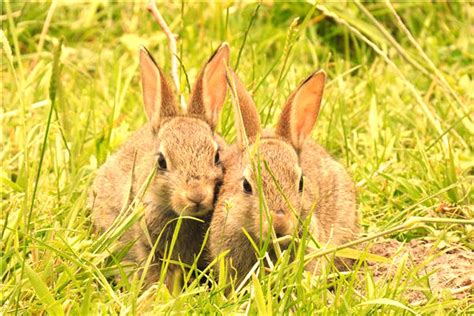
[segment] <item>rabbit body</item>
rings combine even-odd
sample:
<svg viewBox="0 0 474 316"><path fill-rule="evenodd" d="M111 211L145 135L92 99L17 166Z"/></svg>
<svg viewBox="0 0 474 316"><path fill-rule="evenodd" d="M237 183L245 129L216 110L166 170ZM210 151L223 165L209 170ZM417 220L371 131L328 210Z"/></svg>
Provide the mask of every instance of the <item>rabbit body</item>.
<svg viewBox="0 0 474 316"><path fill-rule="evenodd" d="M300 154L300 162L307 185L308 195L309 202L316 202L316 206L312 215L316 222L311 228L316 235L316 239L322 243L329 243L333 245L339 245L354 239L358 232L358 217L355 188L353 181L344 167L329 154L323 147L312 140L306 141Z"/></svg>
<svg viewBox="0 0 474 316"><path fill-rule="evenodd" d="M299 158L301 169L304 175L304 196L300 200L297 195L295 180L291 180L292 169L287 167L292 163L298 163L298 157L288 149L289 145L284 140L272 138L268 139L261 137L259 146L262 153L269 147L266 143L270 142L280 154L277 161L270 161L264 152L261 157L267 161L270 168L283 188L283 191L297 212L302 222L308 215L312 216L310 229L316 240L323 244L339 245L354 239L358 232L358 217L356 207L356 198L353 182L343 166L331 157L323 147L311 140L306 141L300 153ZM261 215L259 211L259 197L249 198L246 193L242 191L242 176L247 160L244 155L238 154L239 150L233 147L234 156L232 165L226 171L222 188L211 223L208 245L210 257L215 258L225 250L229 251L227 257L232 259L232 267L239 278L245 276L257 260L254 249L248 238L243 232L243 227L254 241L262 240L259 230L263 229L263 239L267 237L268 229L261 221ZM288 218L282 220L283 224L278 226L278 219L273 221L273 225L278 237L288 234L296 233L298 229L298 223L296 218L292 218L282 195L275 187L271 178L263 170L262 179L264 195L269 207L274 209L283 208ZM305 269L312 271L317 263L312 261ZM279 177L280 172L290 177ZM342 262L337 262L339 267L343 267ZM284 181L288 181L286 188Z"/></svg>
<svg viewBox="0 0 474 316"><path fill-rule="evenodd" d="M358 234L358 219L354 184L343 166L331 157L324 148L308 137L314 123L306 103L312 97L318 108L322 92L314 94L314 88L303 96L303 108L307 113L297 116L298 105L295 94L305 92L302 86L290 97L275 130L261 131L258 113L251 97L244 89L237 77L233 74L236 86L237 96L243 124L240 128L249 138L250 144L248 148L239 143L232 148L234 163L226 171L222 188L211 223L208 246L211 259L215 258L224 251L229 251L226 257L230 264L229 271L240 282L257 260L253 246L243 231L244 228L257 245L270 236L272 228L277 237L298 234L307 216L311 216L310 231L317 241L323 244L339 245L353 239ZM260 201L257 191L256 167L252 167L252 158L254 162L260 160L260 175L263 194L269 212L260 212ZM317 263L313 260L305 268L310 271L315 269ZM270 171L265 168L263 161L267 164ZM316 82L317 86L321 88L321 82ZM340 267L342 262L335 261ZM260 134L260 140L254 140Z"/></svg>
<svg viewBox="0 0 474 316"><path fill-rule="evenodd" d="M228 60L229 52L228 46L224 43L213 55L199 75L186 114L181 114L174 100L172 92L157 65L149 53L143 49L140 56L142 80L145 108L150 122L133 134L130 138L116 153L111 156L99 170L93 185L88 204L92 210L92 221L96 229L102 233L109 229L120 214L125 211L133 200L138 198L144 207L144 215L141 221L137 222L120 237L120 246L132 245L125 258L142 267L156 243L156 249L145 280L147 285L159 280L164 259L168 258L191 266L197 259L197 267L204 268L203 255L198 259L223 177L223 166L220 156L225 156L226 144L214 131L226 94L225 67L224 61ZM180 266L170 263L164 280L170 289L173 285L175 272L180 271ZM171 252L170 246L179 218L183 214L180 227L174 247Z"/></svg>
<svg viewBox="0 0 474 316"><path fill-rule="evenodd" d="M99 231L103 232L109 228L120 213L137 195L140 189L145 183L147 178L156 166L156 145L157 140L149 124L134 133L131 137L100 169L93 185L92 220ZM126 256L129 261L143 264L149 255L154 243L161 234L156 250L155 259L150 267L147 279L151 282L158 280L161 267L161 261L174 233L179 215L173 208L173 203L171 199L174 182L179 182L179 179L167 179L168 175L157 175L152 178L151 182L143 197L142 202L145 207L144 222L152 243L147 238L143 228L138 222L125 232L121 239L122 244L135 243ZM200 251L209 223L212 212L203 214L191 213L186 215L198 217L201 221L186 218L182 220L178 237L170 258L191 265ZM205 141L197 139L196 135L204 135L209 134L209 127L202 121L196 118L179 117L168 123L170 132L176 128L180 128L179 139L175 139L177 151L192 151L182 156L193 157L203 156L198 152L192 152L193 149L203 149ZM221 181L223 175L220 167L216 168L207 164L194 164L187 162L189 168L187 178L206 178L208 183L208 190L214 190L214 181ZM212 140L210 140L207 149L210 157L214 150ZM221 151L226 145L221 139L216 137L215 141L220 144ZM204 267L203 259L199 257L198 266ZM208 192L208 199L214 199L214 192ZM197 146L190 144L189 140L200 142ZM173 275L173 266L169 265L169 274ZM209 200L208 208L212 208L213 201ZM200 170L196 167L200 165L208 167Z"/></svg>

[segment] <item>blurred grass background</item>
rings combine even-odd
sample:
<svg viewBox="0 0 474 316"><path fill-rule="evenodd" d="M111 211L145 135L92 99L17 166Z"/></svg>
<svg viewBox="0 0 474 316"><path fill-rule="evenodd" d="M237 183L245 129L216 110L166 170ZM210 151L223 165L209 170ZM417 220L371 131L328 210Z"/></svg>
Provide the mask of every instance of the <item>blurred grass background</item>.
<svg viewBox="0 0 474 316"><path fill-rule="evenodd" d="M88 187L98 167L130 134L145 122L138 73L138 47L143 44L152 52L160 66L169 74L170 56L165 36L146 9L146 3L110 3L103 1L70 4L66 2L34 3L5 1L1 6L2 40L1 171L1 309L3 314L18 313L34 314L70 312L76 314L161 312L182 311L192 313L276 312L349 313L469 313L469 300L456 300L448 293L437 293L425 288L426 304L411 306L402 293L413 287L420 287L418 280L401 284L389 279L374 285L369 277L358 278L353 276L319 283L302 278L276 280L262 276L238 295L227 299L218 286L207 288L195 285L172 297L162 285L144 293L115 286L109 277L118 267L106 251L97 254L92 251L97 236L93 234L85 203ZM223 40L232 47L231 62L254 96L264 123L272 127L287 96L294 87L316 69L325 69L329 77L322 108L313 136L347 167L357 183L362 225L365 233L378 232L402 223L411 216L433 216L468 219L473 218L474 133L473 110L474 7L471 3L388 2L286 3L265 1L261 3L230 2L218 3L159 3L158 7L177 38L180 61L180 93L187 97L195 77L203 64ZM474 236L472 225L433 225L390 236L402 241L421 237L437 241L441 247L454 243L472 251ZM230 103L224 108L219 129L230 143L235 138ZM52 76L55 46L62 37L64 41L58 65L59 77ZM288 291L292 299L278 300L280 291ZM58 79L57 86L50 90L51 77ZM354 289L358 287L372 290L364 294ZM52 108L51 91L57 96Z"/></svg>

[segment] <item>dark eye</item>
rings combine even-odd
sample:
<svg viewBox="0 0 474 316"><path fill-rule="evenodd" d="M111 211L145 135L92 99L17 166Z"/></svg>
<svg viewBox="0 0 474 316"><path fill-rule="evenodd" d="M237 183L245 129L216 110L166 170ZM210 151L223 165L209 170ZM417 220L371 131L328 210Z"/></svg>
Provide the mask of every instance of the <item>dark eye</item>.
<svg viewBox="0 0 474 316"><path fill-rule="evenodd" d="M214 190L213 205L215 205L218 199L220 190L223 184L224 183L220 180L217 180L215 184Z"/></svg>
<svg viewBox="0 0 474 316"><path fill-rule="evenodd" d="M252 193L252 188L250 184L247 180L247 179L244 178L243 183L243 189L245 193L250 194Z"/></svg>
<svg viewBox="0 0 474 316"><path fill-rule="evenodd" d="M299 182L299 192L302 192L303 190L304 184L303 175L302 175Z"/></svg>
<svg viewBox="0 0 474 316"><path fill-rule="evenodd" d="M220 157L219 152L216 152L214 161L216 165L219 165L221 161L220 162Z"/></svg>
<svg viewBox="0 0 474 316"><path fill-rule="evenodd" d="M167 163L165 158L163 154L161 153L159 153L158 159L158 163L159 169L164 170L168 169L167 168Z"/></svg>

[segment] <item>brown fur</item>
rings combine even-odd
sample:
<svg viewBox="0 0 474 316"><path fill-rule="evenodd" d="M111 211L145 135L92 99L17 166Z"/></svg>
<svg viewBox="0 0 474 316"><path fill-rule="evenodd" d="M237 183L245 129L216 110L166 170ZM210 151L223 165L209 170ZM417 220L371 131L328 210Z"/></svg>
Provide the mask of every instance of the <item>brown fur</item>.
<svg viewBox="0 0 474 316"><path fill-rule="evenodd" d="M296 234L301 227L298 218L304 221L307 215L313 216L311 231L319 242L337 245L344 243L354 238L358 231L358 219L354 186L352 181L344 168L329 155L326 150L309 138L308 124L314 124L315 117L306 117L297 111L299 104L292 103L296 94L305 101L304 107L308 106L310 100L306 96L304 91L311 91L310 95L318 94L322 96L322 87L317 87L325 80L309 78L292 94L283 111L276 131L265 131L258 142L254 142L250 148L241 151L242 143L232 147L233 165L226 172L222 188L211 223L208 248L211 257L215 258L225 250L229 251L227 258L233 269L232 275L241 281L256 261L255 253L248 239L243 232L244 228L257 243L268 236L271 231L270 220L277 237ZM260 215L255 173L253 171L251 154L258 143L256 160L260 159L262 171L261 175L264 198L271 218L266 218L265 213ZM257 116L255 104L251 102L239 102L243 120ZM276 184L262 162L266 161L290 204L289 206ZM256 126L260 130L259 123L255 118L253 122L244 122L247 135L256 135L255 130L248 130L247 126ZM245 193L243 189L243 177L251 183L253 190L252 194ZM304 191L299 193L300 174L304 174ZM321 97L313 103L317 110L311 112L317 116ZM315 267L315 263L311 262L306 268L312 271ZM304 84L316 85L309 89ZM244 87L237 87L237 92ZM313 214L307 214L313 209ZM235 80L237 85L241 81Z"/></svg>
<svg viewBox="0 0 474 316"><path fill-rule="evenodd" d="M134 224L120 239L121 244L134 243L126 258L139 265L144 263L158 237L162 232L146 281L148 285L158 280L160 276L163 256L168 248L179 216L186 215L202 219L204 222L191 219L183 219L171 258L189 265L193 263L202 246L204 236L208 228L218 190L223 177L223 163L215 163L217 149L221 156L221 161L225 160L226 144L213 130L225 98L225 84L221 87L224 91L202 89L204 77L199 76L193 92L193 101L199 94L202 101L206 95L212 95L213 105L195 101L190 102L187 114L180 115L172 93L161 72L147 51L141 50L142 81L146 113L150 122L133 134L127 142L114 154L105 163L99 170L93 185L89 204L92 209L92 221L98 231L103 232L109 228L119 215L121 210L134 199L153 169L157 169L144 195L142 202L145 207L144 223L151 239L151 244L139 223ZM229 57L228 45L222 45L203 69L203 73L211 63L214 68L226 69L224 63ZM173 276L176 268L171 264L165 280L169 288L174 283ZM167 166L164 170L158 168L157 160L160 152L165 158ZM223 69L217 76L225 83L225 77ZM199 257L198 266L204 267L203 260ZM212 78L215 82L219 78Z"/></svg>

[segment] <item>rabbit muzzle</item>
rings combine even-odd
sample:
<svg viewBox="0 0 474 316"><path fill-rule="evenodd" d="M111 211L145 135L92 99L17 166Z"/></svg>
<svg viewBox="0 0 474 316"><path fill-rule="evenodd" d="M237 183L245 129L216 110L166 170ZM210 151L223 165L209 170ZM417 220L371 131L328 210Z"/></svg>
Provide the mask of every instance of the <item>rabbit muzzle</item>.
<svg viewBox="0 0 474 316"><path fill-rule="evenodd" d="M271 225L274 231L279 244L284 247L288 246L291 241L291 237L295 234L297 226L295 217L290 210L278 209L270 212L271 217L271 222L264 218L265 222L263 228L264 237L270 237L267 235L271 234L270 225ZM282 238L284 237L290 237L288 238Z"/></svg>
<svg viewBox="0 0 474 316"><path fill-rule="evenodd" d="M203 181L193 181L193 182L183 186L175 191L173 198L173 207L176 212L183 215L200 217L205 215L212 211L214 207L214 183L203 183Z"/></svg>

